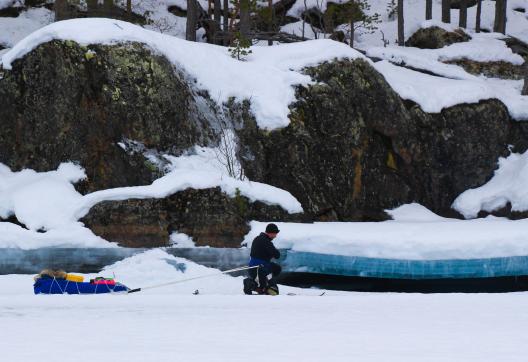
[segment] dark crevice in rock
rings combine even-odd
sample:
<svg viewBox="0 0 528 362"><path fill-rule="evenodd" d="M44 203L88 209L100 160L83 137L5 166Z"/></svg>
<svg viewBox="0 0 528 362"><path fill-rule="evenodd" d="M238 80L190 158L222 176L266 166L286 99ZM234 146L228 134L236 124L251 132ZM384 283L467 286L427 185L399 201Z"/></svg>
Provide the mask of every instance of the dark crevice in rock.
<svg viewBox="0 0 528 362"><path fill-rule="evenodd" d="M13 17L15 18L19 16L21 12L25 10L25 8L23 7L9 7L1 9L0 10L0 17Z"/></svg>
<svg viewBox="0 0 528 362"><path fill-rule="evenodd" d="M19 226L25 229L27 229L27 227L23 223L19 221L15 215L12 215L5 219L0 218L1 221L4 222L8 222Z"/></svg>

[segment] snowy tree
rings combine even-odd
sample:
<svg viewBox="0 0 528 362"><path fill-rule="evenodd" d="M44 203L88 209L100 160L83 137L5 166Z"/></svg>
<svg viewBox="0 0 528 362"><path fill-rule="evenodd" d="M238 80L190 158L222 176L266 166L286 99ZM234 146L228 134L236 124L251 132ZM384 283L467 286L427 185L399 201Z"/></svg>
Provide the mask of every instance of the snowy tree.
<svg viewBox="0 0 528 362"><path fill-rule="evenodd" d="M352 0L346 4L345 11L346 17L350 23L350 46L353 47L354 39L355 34L358 29L362 29L367 32L373 32L377 28L376 24L380 22L380 15L376 13L372 15L368 14L371 7L368 0Z"/></svg>
<svg viewBox="0 0 528 362"><path fill-rule="evenodd" d="M460 0L459 19L459 27L464 28L468 27L467 26L467 7L468 5L467 0Z"/></svg>
<svg viewBox="0 0 528 362"><path fill-rule="evenodd" d="M451 19L450 13L451 7L451 0L442 0L442 22L446 23L450 23Z"/></svg>
<svg viewBox="0 0 528 362"><path fill-rule="evenodd" d="M234 39L231 46L228 50L232 58L239 60L245 60L246 56L252 53L252 50L250 50L251 45L251 41L247 38L240 32L236 32Z"/></svg>

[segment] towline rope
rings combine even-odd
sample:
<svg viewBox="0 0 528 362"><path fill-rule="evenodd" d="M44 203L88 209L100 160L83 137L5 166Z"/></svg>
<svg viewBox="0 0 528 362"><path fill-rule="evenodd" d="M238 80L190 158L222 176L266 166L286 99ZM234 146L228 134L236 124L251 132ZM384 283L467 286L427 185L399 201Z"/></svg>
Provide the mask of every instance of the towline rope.
<svg viewBox="0 0 528 362"><path fill-rule="evenodd" d="M140 288L130 289L127 293L133 293L138 292L144 290L157 288L171 285L175 284L189 281L199 279L222 275L240 271L252 269L259 268L258 264L257 266L252 266L240 267L224 271L219 272L212 274L204 275L196 277L178 280L150 286Z"/></svg>

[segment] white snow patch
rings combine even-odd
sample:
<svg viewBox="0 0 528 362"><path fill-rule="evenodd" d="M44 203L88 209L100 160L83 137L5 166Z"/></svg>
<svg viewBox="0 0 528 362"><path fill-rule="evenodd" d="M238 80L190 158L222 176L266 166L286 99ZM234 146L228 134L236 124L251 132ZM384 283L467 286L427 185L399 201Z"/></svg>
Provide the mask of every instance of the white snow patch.
<svg viewBox="0 0 528 362"><path fill-rule="evenodd" d="M453 74L455 80L442 77L433 76L394 65L385 60L374 64L375 68L380 72L395 91L404 99L411 100L419 104L425 112L438 113L444 108L464 103L477 103L482 100L495 98L500 100L506 105L512 118L519 120L528 120L528 96L521 96L521 89L517 86L518 82L514 81L506 81L483 78L474 78L468 75L467 79L455 79L461 73ZM442 71L450 71L447 67Z"/></svg>
<svg viewBox="0 0 528 362"><path fill-rule="evenodd" d="M11 48L21 40L33 32L52 22L54 17L53 12L45 8L33 8L22 12L17 18L5 17L0 17L0 44L6 47Z"/></svg>
<svg viewBox="0 0 528 362"><path fill-rule="evenodd" d="M191 237L186 234L182 233L174 232L170 234L170 239L171 245L172 247L181 248L194 248L195 244Z"/></svg>
<svg viewBox="0 0 528 362"><path fill-rule="evenodd" d="M251 108L261 129L273 129L288 126L289 105L295 98L293 85L312 83L310 77L299 72L305 67L336 58L361 58L362 55L344 44L328 40L320 40L269 47L254 47L253 52L246 62L232 59L225 47L185 41L174 37L147 30L129 23L108 19L91 18L69 20L54 23L31 34L2 56L2 62L5 69L11 69L13 61L23 56L39 45L55 39L72 40L84 45L97 43L110 44L121 42L137 42L144 43L165 56L178 67L185 70L190 76L196 79L198 87L208 90L212 98L224 103L231 97L235 97L239 100L251 99ZM212 60L216 66L211 66Z"/></svg>
<svg viewBox="0 0 528 362"><path fill-rule="evenodd" d="M524 211L528 210L528 190L526 186L528 183L528 151L522 154L512 153L507 157L498 159L498 167L490 181L478 188L467 190L457 197L452 206L456 210L467 218L475 218L481 210L492 212L505 206L509 201L513 211Z"/></svg>
<svg viewBox="0 0 528 362"><path fill-rule="evenodd" d="M47 230L60 227L75 221L72 217L74 206L80 202L83 197L75 189L72 184L86 177L83 169L71 163L62 163L56 171L52 171L39 173L32 170L23 170L19 172L13 172L6 166L0 163L0 217L6 218L15 213L18 220L34 231L41 229Z"/></svg>
<svg viewBox="0 0 528 362"><path fill-rule="evenodd" d="M385 210L395 221L408 222L432 222L445 221L448 220L434 213L422 205L415 203L401 205L394 209Z"/></svg>
<svg viewBox="0 0 528 362"><path fill-rule="evenodd" d="M75 248L83 247L88 248L104 248L117 247L117 244L109 242L99 237L94 234L80 222L71 223L46 232L39 232L23 228L18 225L8 222L0 222L0 248L36 249L46 247Z"/></svg>
<svg viewBox="0 0 528 362"><path fill-rule="evenodd" d="M14 5L16 1L17 2L19 1L17 0L0 0L0 9L2 9L10 7Z"/></svg>

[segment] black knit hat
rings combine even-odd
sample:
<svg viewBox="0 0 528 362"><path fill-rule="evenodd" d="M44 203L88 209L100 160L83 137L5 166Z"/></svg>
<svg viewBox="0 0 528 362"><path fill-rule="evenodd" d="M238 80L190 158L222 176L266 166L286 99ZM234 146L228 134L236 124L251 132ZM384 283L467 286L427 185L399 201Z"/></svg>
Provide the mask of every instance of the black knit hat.
<svg viewBox="0 0 528 362"><path fill-rule="evenodd" d="M271 223L267 225L265 232L268 233L279 233L280 230L278 229L277 225Z"/></svg>

